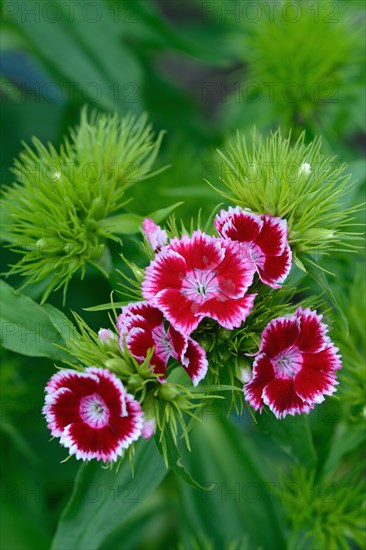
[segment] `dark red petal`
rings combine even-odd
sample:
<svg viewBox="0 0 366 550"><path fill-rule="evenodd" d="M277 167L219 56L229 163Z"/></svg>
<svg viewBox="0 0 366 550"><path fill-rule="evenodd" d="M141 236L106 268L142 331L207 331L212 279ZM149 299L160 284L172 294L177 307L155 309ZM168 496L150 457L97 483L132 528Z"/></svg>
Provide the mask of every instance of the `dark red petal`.
<svg viewBox="0 0 366 550"><path fill-rule="evenodd" d="M166 367L168 360L154 353L150 361L150 364L154 373L160 375L159 378L160 381L165 380L166 372Z"/></svg>
<svg viewBox="0 0 366 550"><path fill-rule="evenodd" d="M126 391L120 379L107 369L94 367L87 367L86 372L94 374L99 377L99 383L96 392L104 401L107 405L111 413L116 414L124 414L126 409L126 400L125 402Z"/></svg>
<svg viewBox="0 0 366 550"><path fill-rule="evenodd" d="M168 250L164 249L156 258L145 271L145 278L142 284L142 291L144 298L149 300L155 296L159 292L168 288L180 289L182 286L182 281L187 272L187 266L186 262L182 256L173 250Z"/></svg>
<svg viewBox="0 0 366 550"><path fill-rule="evenodd" d="M51 431L52 436L59 437L67 425L80 420L79 406L80 402L80 398L68 388L61 388L46 398L46 403L43 409L43 411L46 417L48 427Z"/></svg>
<svg viewBox="0 0 366 550"><path fill-rule="evenodd" d="M245 385L243 389L245 398L254 409L261 411L264 404L262 397L263 391L267 384L274 379L274 370L271 362L265 354L261 354L256 357L253 367L253 372L251 381Z"/></svg>
<svg viewBox="0 0 366 550"><path fill-rule="evenodd" d="M258 265L258 273L262 282L274 288L280 288L280 284L284 282L290 272L291 268L292 255L290 247L286 245L283 253L279 256L264 255L264 260L263 267Z"/></svg>
<svg viewBox="0 0 366 550"><path fill-rule="evenodd" d="M304 367L304 366L295 377L294 381L296 392L301 398L301 399L310 403L320 403L325 400L324 395L332 395L336 390L335 385L338 384L334 371L317 369L318 368Z"/></svg>
<svg viewBox="0 0 366 550"><path fill-rule="evenodd" d="M175 328L187 336L196 328L201 320L205 316L200 313L198 304L189 300L177 290L173 289L167 289L162 291L155 297L152 300L154 306L159 308L164 314L167 319L173 326Z"/></svg>
<svg viewBox="0 0 366 550"><path fill-rule="evenodd" d="M329 343L329 338L327 335L327 326L321 322L322 316L317 315L315 311L311 311L310 308L302 309L304 308L298 308L295 314L300 320L301 324L301 332L297 342L299 349L304 352L313 353L325 348Z"/></svg>
<svg viewBox="0 0 366 550"><path fill-rule="evenodd" d="M248 211L234 209L231 214L232 215L227 216L224 224L218 223L215 222L216 228L220 227L219 233L224 237L241 242L253 242L259 237L263 224L260 216Z"/></svg>
<svg viewBox="0 0 366 550"><path fill-rule="evenodd" d="M239 207L230 207L227 211L222 209L219 214L217 214L214 221L214 225L217 231L222 236L222 232L223 226L231 220L233 212L240 212L242 209Z"/></svg>
<svg viewBox="0 0 366 550"><path fill-rule="evenodd" d="M215 237L211 237L200 231L195 231L190 239L186 236L184 236L180 239L174 239L170 242L169 249L171 248L180 254L185 259L189 272L195 269L206 270L210 270L216 267L221 261L224 253L221 239Z"/></svg>
<svg viewBox="0 0 366 550"><path fill-rule="evenodd" d="M130 330L126 336L125 340L127 348L130 352L135 358L143 361L146 357L148 350L154 347L155 345L151 331L147 331L139 327L135 327Z"/></svg>
<svg viewBox="0 0 366 550"><path fill-rule="evenodd" d="M141 434L143 422L143 415L139 403L133 399L132 395L126 394L127 416L111 415L108 426L98 429L93 428L83 422L76 422L67 426L60 438L60 442L69 449L70 454L75 454L77 459L90 460L94 458L98 460L109 461L115 461L122 453L123 449L129 447L133 441L136 441Z"/></svg>
<svg viewBox="0 0 366 550"><path fill-rule="evenodd" d="M133 303L132 303L122 308L122 316L129 318L133 318L136 316L140 316L145 319L151 328L155 328L163 323L163 316L161 312L155 308L149 305L148 301L142 301Z"/></svg>
<svg viewBox="0 0 366 550"><path fill-rule="evenodd" d="M155 348L155 343L151 331L147 332L137 327L132 329L126 337L126 344L128 349L138 362L141 363L145 360L149 349ZM161 374L164 378L166 371L166 366L168 359L161 356L154 352L152 358L151 356L150 364L154 373Z"/></svg>
<svg viewBox="0 0 366 550"><path fill-rule="evenodd" d="M268 384L264 389L262 395L264 403L269 406L270 410L275 414L278 419L282 418L289 414L293 416L296 414L309 413L312 407L301 399L296 393L293 379L275 379Z"/></svg>
<svg viewBox="0 0 366 550"><path fill-rule="evenodd" d="M287 239L288 229L286 220L276 217L265 215L261 216L263 222L263 226L260 235L256 238L255 243L259 246L266 256L268 255L273 256L278 256L282 254L285 248L288 243Z"/></svg>
<svg viewBox="0 0 366 550"><path fill-rule="evenodd" d="M290 347L296 343L300 333L300 320L295 317L288 318L282 317L271 320L263 332L261 338L260 353L264 352L271 358L275 357L282 351Z"/></svg>
<svg viewBox="0 0 366 550"><path fill-rule="evenodd" d="M182 358L183 357L188 345L188 338L178 331L171 325L168 330L168 335L172 348L172 354L175 359L181 362Z"/></svg>
<svg viewBox="0 0 366 550"><path fill-rule="evenodd" d="M195 387L205 376L207 372L208 363L205 350L195 341L190 338L188 341L188 346L182 361L182 363L191 379Z"/></svg>
<svg viewBox="0 0 366 550"><path fill-rule="evenodd" d="M256 294L248 294L243 297L236 299L227 299L223 296L221 298L214 298L201 304L199 311L203 316L211 317L224 327L230 330L238 328L250 313L253 307L254 301Z"/></svg>
<svg viewBox="0 0 366 550"><path fill-rule="evenodd" d="M215 271L220 288L221 293L226 297L231 298L241 298L253 281L255 269L252 261L248 259L244 249L239 243L232 243L229 241L225 241L226 248L225 252L225 256L220 264Z"/></svg>
<svg viewBox="0 0 366 550"><path fill-rule="evenodd" d="M320 369L323 371L334 371L342 368L342 364L338 353L338 348L337 348L331 344L324 349L319 352L315 353L302 353L303 363L303 368L309 367L315 369Z"/></svg>
<svg viewBox="0 0 366 550"><path fill-rule="evenodd" d="M85 373L70 369L66 369L64 370L60 370L51 377L45 389L47 393L51 393L61 388L68 388L80 396L88 395L94 393L98 384L98 378L89 373L89 375Z"/></svg>

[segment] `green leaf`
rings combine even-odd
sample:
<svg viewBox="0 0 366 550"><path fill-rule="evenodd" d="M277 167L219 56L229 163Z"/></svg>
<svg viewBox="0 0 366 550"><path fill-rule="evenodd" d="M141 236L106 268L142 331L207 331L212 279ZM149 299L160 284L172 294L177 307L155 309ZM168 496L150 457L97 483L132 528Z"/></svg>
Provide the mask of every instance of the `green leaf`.
<svg viewBox="0 0 366 550"><path fill-rule="evenodd" d="M68 347L68 342L76 337L77 335L76 331L70 320L59 310L53 306L49 304L45 304L41 307L47 312L50 320L60 334L67 347Z"/></svg>
<svg viewBox="0 0 366 550"><path fill-rule="evenodd" d="M325 273L321 269L317 269L313 264L308 262L308 272L309 274L325 293L329 301L335 310L342 320L346 334L348 335L349 331L349 325L348 320L345 314L339 304L333 291L330 286Z"/></svg>
<svg viewBox="0 0 366 550"><path fill-rule="evenodd" d="M0 281L0 290L2 305L0 320L1 324L1 342L4 348L25 355L31 356L48 357L55 360L70 360L70 355L56 346L65 346L65 341L63 337L67 328L66 317L55 308L41 306L29 298L16 291L4 281Z"/></svg>
<svg viewBox="0 0 366 550"><path fill-rule="evenodd" d="M33 0L27 0L27 10L36 15L24 17L24 6L20 0L4 3L5 10L9 8L6 21L15 28L31 50L44 65L68 97L96 103L106 109L124 111L128 109L137 109L140 88L141 70L138 64L123 43L123 38L128 26L122 21L115 21L106 1L95 0L89 12L81 2L71 2L67 5L61 2L57 4L58 8L51 13L37 15L42 5Z"/></svg>
<svg viewBox="0 0 366 550"><path fill-rule="evenodd" d="M257 416L257 427L265 433L285 452L295 461L310 469L315 467L317 459L307 416L303 415L298 415L293 417L289 416L281 420L276 419L275 415L263 413Z"/></svg>
<svg viewBox="0 0 366 550"><path fill-rule="evenodd" d="M109 217L101 224L104 228L113 233L120 234L134 234L139 232L141 228L144 218L140 216L134 214L128 213L124 213Z"/></svg>
<svg viewBox="0 0 366 550"><path fill-rule="evenodd" d="M263 450L258 450L251 435L242 427L237 427L227 420L221 423L213 414L206 421L197 425L191 433L192 452L184 456L193 474L207 490L199 492L182 483L182 524L187 534L205 533L214 543L214 548L227 548L234 539L241 540L244 534L248 537L250 543L242 548L273 550L275 548L287 548L277 514L279 503L274 489L275 485L270 476L267 465L272 463Z"/></svg>
<svg viewBox="0 0 366 550"><path fill-rule="evenodd" d="M325 478L339 467L344 456L358 447L364 446L366 439L366 434L363 425L349 426L345 422L341 422L337 427L333 437L332 445L322 470L322 474Z"/></svg>
<svg viewBox="0 0 366 550"><path fill-rule="evenodd" d="M181 454L175 443L171 434L169 430L165 430L164 437L166 445L166 457L168 464L169 469L173 470L181 479L189 485L201 491L205 489L201 484L194 480L183 464ZM155 439L156 445L161 455L164 456L162 445L159 441L158 435Z"/></svg>
<svg viewBox="0 0 366 550"><path fill-rule="evenodd" d="M96 461L82 465L75 482L75 490L61 517L52 545L52 550L63 550L68 547L77 550L86 549L91 550L99 548L102 542L111 534L113 530L121 526L131 514L160 483L168 472L154 444L150 442L140 440L136 446L136 452L133 460L134 464L135 476L132 476L130 465L126 457L119 470L113 469L105 469Z"/></svg>
<svg viewBox="0 0 366 550"><path fill-rule="evenodd" d="M163 221L166 218L178 207L183 204L185 203L182 202L178 202L168 207L157 210L147 216L148 217L152 218L155 222L155 223L159 223Z"/></svg>
<svg viewBox="0 0 366 550"><path fill-rule="evenodd" d="M102 222L102 226L109 231L119 234L133 234L137 233L141 230L143 221L146 217L151 218L157 223L159 223L172 213L176 208L184 203L178 202L169 207L157 210L146 216L141 216L130 213L119 214L108 218Z"/></svg>
<svg viewBox="0 0 366 550"><path fill-rule="evenodd" d="M96 306L92 306L87 308L84 308L85 311L95 312L96 311L102 311L113 310L111 309L122 307L129 304L131 302L127 301L124 301L120 302L115 302L111 303L111 302L105 304L101 304Z"/></svg>

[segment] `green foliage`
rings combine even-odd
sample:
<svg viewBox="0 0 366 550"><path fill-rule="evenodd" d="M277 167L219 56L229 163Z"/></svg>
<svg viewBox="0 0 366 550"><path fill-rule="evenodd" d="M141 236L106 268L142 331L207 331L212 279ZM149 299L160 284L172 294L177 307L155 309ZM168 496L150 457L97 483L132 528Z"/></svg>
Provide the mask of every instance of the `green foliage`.
<svg viewBox="0 0 366 550"><path fill-rule="evenodd" d="M4 465L1 547L29 550L49 547L55 530L54 548L92 548L124 550L163 548L229 550L362 548L364 543L362 486L358 472L365 446L364 421L365 410L363 269L353 253L355 224L364 222L357 206L364 191L348 179L363 178L364 164L359 159L364 137L364 100L362 92L362 5L358 0L325 2L230 2L221 0L172 3L145 1L44 2L4 0L1 7L3 19L1 92L5 107L1 112L3 180L8 183L1 210L2 239L11 244L3 258L13 267L10 281L13 287L34 282L24 290L33 300L2 283L3 364L1 371L2 416L0 430ZM190 396L186 393L188 378L181 367L171 370L166 399L161 398L160 385L144 365L137 365L114 344L101 345L95 332L107 323L105 312L121 306L135 290L121 287L120 271L125 277L130 265L138 279L147 260L140 239L123 236L138 232L146 211L158 223L170 213L171 202L185 201L177 221L168 222L173 231L186 232L202 210L202 226L211 231L210 215L219 199L205 179L217 186L217 166L227 186L224 197L234 204L287 217L296 265L282 290L259 289L253 313L242 328L231 333L210 322L203 322L193 336L207 348L211 375ZM113 471L91 463L82 466L76 479L77 460L64 461L65 449L52 442L41 414L45 383L54 372L53 360L79 369L83 365L105 365L116 373L148 410L148 395L169 446L164 455L172 471L165 476L163 440L137 443L134 479L126 457ZM332 339L339 346L343 361L337 394L307 417L287 418L280 422L266 414L252 416L243 405L241 369L250 368L253 358L244 354L257 352L260 334L269 319L292 312L298 303L321 309L332 324ZM68 288L68 301L79 315L78 331L65 319L60 294L50 292L60 284ZM173 165L163 173L153 167L162 135L153 133L142 113L147 111L156 129L169 129L156 166ZM86 116L62 145L67 128L78 125L80 108L85 102L101 114ZM239 140L226 153L227 134L240 128ZM282 131L266 141L258 136L280 127ZM223 164L214 157L213 145L224 152ZM17 156L16 177L5 169ZM21 139L29 143L34 135L40 138L20 152ZM118 294L118 302L106 304L111 292ZM254 125L259 130L252 144L249 134ZM76 181L70 179L70 163L75 166ZM236 398L211 399L229 392ZM68 495L71 500L56 526ZM40 306L34 301L42 297L50 303ZM297 171L307 162L311 173ZM183 436L189 434L190 454ZM315 135L322 135L322 149Z"/></svg>
<svg viewBox="0 0 366 550"><path fill-rule="evenodd" d="M140 441L136 446L136 451L134 459L135 468L133 477L130 467L127 462L122 465L117 474L114 470L100 468L96 463L83 464L80 468L77 478L76 488L62 516L52 544L52 550L68 548L83 549L97 549L106 537L116 528L122 525L133 511L159 484L166 475L166 470L163 462L154 445ZM88 491L92 491L96 491L94 496L88 496Z"/></svg>
<svg viewBox="0 0 366 550"><path fill-rule="evenodd" d="M284 129L292 129L297 137L301 128L306 127L315 133L326 126L330 129L344 107L344 102L357 101L362 85L362 57L363 39L358 22L362 16L360 9L356 3L338 1L327 4L285 0L279 4L262 6L262 15L254 24L249 16L242 24L242 34L237 33L237 43L238 55L247 65L246 82L251 83L248 87L247 105L251 104L257 110L268 109L267 117L279 121Z"/></svg>
<svg viewBox="0 0 366 550"><path fill-rule="evenodd" d="M38 139L33 139L34 151L27 144L14 168L16 182L4 192L3 207L8 213L5 227L12 249L23 257L10 269L10 274L20 274L27 277L25 284L30 284L52 276L43 296L43 302L52 290L64 287L64 296L73 275L80 269L83 278L85 274L85 264L89 263L104 272L105 239L118 240L115 234L136 230L136 224L126 225L126 218L112 221L108 216L125 206L124 194L127 188L139 181L155 175L151 170L159 149L163 133L156 139L145 115L137 118L130 114L121 120L117 115L92 114L89 121L85 108L81 115L80 127L72 131L58 152L51 144L46 148Z"/></svg>
<svg viewBox="0 0 366 550"><path fill-rule="evenodd" d="M56 360L71 360L70 355L59 348L65 344L64 338L70 338L70 327L68 319L59 311L49 305L41 306L29 298L17 292L4 281L0 281L0 286L2 307L0 319L1 323L1 343L4 348L29 356L46 357Z"/></svg>
<svg viewBox="0 0 366 550"><path fill-rule="evenodd" d="M289 549L323 548L351 550L356 544L359 549L363 547L365 532L365 498L364 494L365 484L360 475L356 473L351 473L319 482L315 479L315 473L298 466L293 472L292 482L287 485L286 497L282 501L289 515L292 534L289 541Z"/></svg>
<svg viewBox="0 0 366 550"><path fill-rule="evenodd" d="M265 213L286 219L289 227L289 243L295 255L306 253L322 253L332 251L336 248L345 250L354 249L353 241L360 235L348 230L353 220L352 215L359 207L344 207L350 188L351 175L346 173L346 164L337 165L335 157L328 158L321 154L321 140L317 139L309 145L304 144L304 133L292 147L290 137L284 138L279 130L266 139L254 131L250 140L238 132L236 142L229 143L227 153L219 152L221 159L221 180L229 192L218 190L223 196L241 207L250 209L257 213Z"/></svg>

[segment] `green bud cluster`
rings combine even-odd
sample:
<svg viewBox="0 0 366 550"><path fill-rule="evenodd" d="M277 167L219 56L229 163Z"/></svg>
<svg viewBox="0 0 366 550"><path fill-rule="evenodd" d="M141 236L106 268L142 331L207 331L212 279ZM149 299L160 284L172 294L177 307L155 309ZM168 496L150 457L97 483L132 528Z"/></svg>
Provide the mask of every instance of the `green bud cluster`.
<svg viewBox="0 0 366 550"><path fill-rule="evenodd" d="M153 175L152 167L160 147L163 132L156 139L145 114L138 118L128 115L122 119L115 115L92 113L89 120L85 108L82 112L79 127L71 131L70 137L66 139L58 151L50 144L46 147L38 140L33 137L33 147L24 144L24 148L13 168L15 183L5 189L2 207L7 214L4 231L12 249L21 255L21 259L13 266L9 273L22 275L26 278L25 285L47 278L49 282L43 297L44 302L50 292L63 286L65 294L70 279L79 269L83 277L86 264L92 264L107 275L103 260L105 244L108 239L118 241L118 223L111 223L111 214L121 211L124 205L125 190L136 183Z"/></svg>
<svg viewBox="0 0 366 550"><path fill-rule="evenodd" d="M267 214L287 220L289 231L289 241L296 264L298 256L330 253L335 250L351 251L358 248L357 243L360 238L360 233L349 231L353 224L355 211L360 210L360 206L346 208L347 196L352 191L351 174L346 173L346 164L338 165L334 157L326 157L321 152L321 140L317 139L306 145L304 132L295 143L291 144L291 136L284 137L279 130L265 139L254 130L250 139L238 132L236 142L230 142L225 153L219 151L221 162L220 178L227 190L217 190L234 204L261 214Z"/></svg>

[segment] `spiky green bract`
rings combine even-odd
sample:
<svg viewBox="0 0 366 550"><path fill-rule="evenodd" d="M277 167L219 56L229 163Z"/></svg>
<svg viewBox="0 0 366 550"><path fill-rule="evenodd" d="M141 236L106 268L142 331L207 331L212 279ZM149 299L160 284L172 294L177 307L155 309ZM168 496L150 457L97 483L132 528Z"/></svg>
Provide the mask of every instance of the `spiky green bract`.
<svg viewBox="0 0 366 550"><path fill-rule="evenodd" d="M250 137L237 133L236 141L229 143L226 153L220 151L219 171L221 180L227 188L227 192L218 189L221 195L230 200L231 204L251 209L255 213L271 215L286 219L289 227L289 243L295 257L303 253L329 253L335 250L352 250L356 247L352 242L359 238L358 234L349 231L353 218L352 213L361 207L347 207L347 195L352 190L351 175L347 173L345 164L338 165L335 157L326 157L321 154L321 140L317 139L308 145L304 143L305 133L291 146L290 136L284 138L279 129L265 139L254 130Z"/></svg>
<svg viewBox="0 0 366 550"><path fill-rule="evenodd" d="M253 97L248 98L255 109L262 105L269 110L269 119L277 118L284 127L297 129L306 126L313 128L327 123L327 128L331 127L335 116L344 108L344 104L356 100L362 86L363 58L362 16L361 9L357 9L355 2L333 2L328 4L286 0L274 5L269 4L262 6L261 15L255 23L250 19L244 19L245 33L238 39L241 49L241 56L246 65L246 76L248 84L248 96L252 89Z"/></svg>
<svg viewBox="0 0 366 550"><path fill-rule="evenodd" d="M291 525L291 533L288 546L289 550L305 550L311 548L322 548L351 550L353 548L362 548L364 544L365 530L365 522L364 518L365 510L365 482L361 473L356 471L340 474L334 473L331 477L321 481L316 480L315 474L302 467L297 467L292 472L291 481L286 478L279 491Z"/></svg>
<svg viewBox="0 0 366 550"><path fill-rule="evenodd" d="M106 221L111 214L120 210L124 205L124 195L126 188L155 174L151 170L159 149L163 132L156 139L145 114L138 118L128 115L120 120L119 115L92 114L89 120L84 108L79 127L72 131L58 151L50 144L44 146L38 139L33 138L33 148L25 144L23 151L15 162L13 172L15 176L14 185L5 189L2 208L8 213L8 221L5 229L11 243L11 248L23 257L9 271L26 277L26 285L50 276L51 280L43 297L44 301L52 290L62 287L66 288L72 276L80 269L83 277L86 263L92 264L105 272L103 265L104 246L107 239L119 240Z"/></svg>

